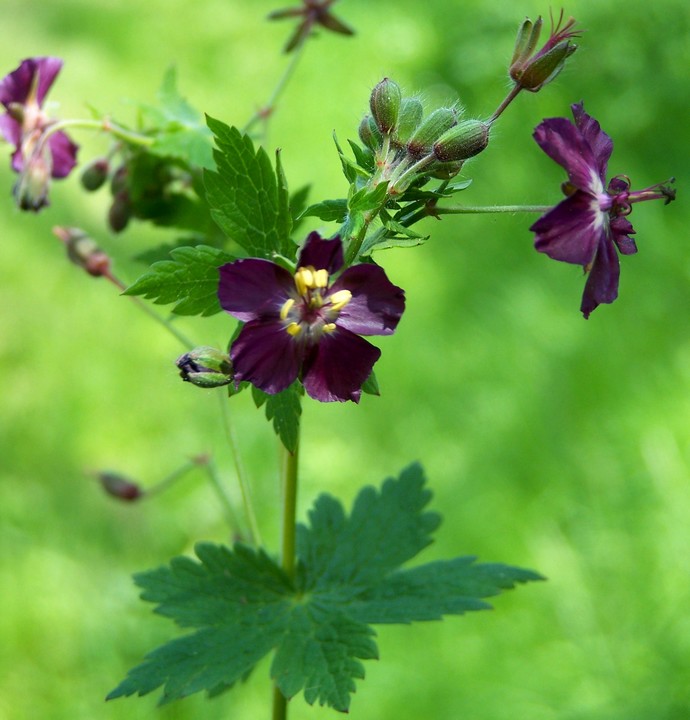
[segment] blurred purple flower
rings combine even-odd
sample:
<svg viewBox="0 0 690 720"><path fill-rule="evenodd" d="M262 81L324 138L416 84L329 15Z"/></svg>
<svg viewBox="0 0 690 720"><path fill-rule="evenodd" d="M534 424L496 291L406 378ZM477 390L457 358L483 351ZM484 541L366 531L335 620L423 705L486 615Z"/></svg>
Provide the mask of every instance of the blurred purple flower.
<svg viewBox="0 0 690 720"><path fill-rule="evenodd" d="M405 308L404 291L389 281L381 268L372 264L362 264L346 268L334 281L332 276L343 267L343 251L340 239L324 240L314 231L308 237L299 257L295 274L268 260L254 258L238 260L220 267L219 301L224 310L246 323L230 349L236 383L247 380L268 394L280 393L299 377L309 395L319 401L359 401L362 384L367 380L381 352L359 335L388 335L394 332Z"/></svg>
<svg viewBox="0 0 690 720"><path fill-rule="evenodd" d="M617 297L620 271L617 250L622 254L632 254L637 252L635 241L630 236L636 232L627 218L633 203L653 199L664 199L667 203L675 198L675 191L662 183L639 191L630 191L630 181L625 176L615 176L605 187L607 166L614 145L610 137L602 131L598 122L584 111L583 103L571 105L575 124L564 118L545 119L535 130L534 137L539 146L568 173L569 181L563 184L565 199L535 222L530 229L536 233L535 248L556 260L582 265L588 275L582 299L581 310L586 319L599 304L613 302Z"/></svg>
<svg viewBox="0 0 690 720"><path fill-rule="evenodd" d="M23 59L19 67L0 81L0 102L6 111L0 118L0 132L7 142L14 145L11 166L20 176L14 191L22 209L38 210L48 204L47 195L50 178L65 178L76 164L77 147L63 131L50 131L56 121L49 118L43 110L43 102L62 66L62 60L52 57Z"/></svg>

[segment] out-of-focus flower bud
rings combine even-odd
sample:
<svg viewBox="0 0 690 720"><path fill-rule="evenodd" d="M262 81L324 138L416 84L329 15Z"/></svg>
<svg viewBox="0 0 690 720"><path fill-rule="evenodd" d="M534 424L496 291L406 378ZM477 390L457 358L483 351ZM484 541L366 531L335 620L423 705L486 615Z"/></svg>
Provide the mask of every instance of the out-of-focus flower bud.
<svg viewBox="0 0 690 720"><path fill-rule="evenodd" d="M535 93L545 85L553 80L562 69L568 57L577 49L577 45L571 43L571 38L580 36L581 31L574 29L575 19L570 17L562 28L563 12L554 26L553 19L550 37L538 52L534 52L538 42L543 22L540 16L534 23L526 18L519 30L509 72L511 79L521 88Z"/></svg>
<svg viewBox="0 0 690 720"><path fill-rule="evenodd" d="M128 169L126 165L122 165L116 169L111 178L110 189L113 196L114 196L123 191L127 190Z"/></svg>
<svg viewBox="0 0 690 720"><path fill-rule="evenodd" d="M366 115L362 120L359 127L359 136L361 141L370 149L374 152L381 147L383 139L380 131L371 115Z"/></svg>
<svg viewBox="0 0 690 720"><path fill-rule="evenodd" d="M456 176L460 171L464 165L464 161L456 161L454 162L444 162L434 163L431 167L431 172L428 173L430 177L442 180L448 180Z"/></svg>
<svg viewBox="0 0 690 720"><path fill-rule="evenodd" d="M457 123L459 113L457 108L439 108L433 112L419 125L410 138L407 144L407 153L415 159L430 154L434 144L443 134Z"/></svg>
<svg viewBox="0 0 690 720"><path fill-rule="evenodd" d="M112 203L109 209L108 216L108 223L113 232L117 233L121 232L126 228L131 217L132 211L129 193L126 189L120 191L115 195Z"/></svg>
<svg viewBox="0 0 690 720"><path fill-rule="evenodd" d="M204 388L212 388L224 386L232 382L234 378L231 360L227 354L213 347L201 346L181 356L176 360L176 364L180 371L180 375L183 380Z"/></svg>
<svg viewBox="0 0 690 720"><path fill-rule="evenodd" d="M396 127L401 103L401 93L400 88L395 82L388 78L385 78L377 84L373 90L370 97L370 107L372 115L382 133L388 134Z"/></svg>
<svg viewBox="0 0 690 720"><path fill-rule="evenodd" d="M105 158L98 158L86 166L81 175L80 180L83 187L88 191L95 191L102 187L108 178L109 168L109 161Z"/></svg>
<svg viewBox="0 0 690 720"><path fill-rule="evenodd" d="M110 258L87 233L77 227L63 227L57 226L53 228L53 232L65 245L69 260L78 266L84 269L93 277L110 276Z"/></svg>
<svg viewBox="0 0 690 720"><path fill-rule="evenodd" d="M22 210L36 212L49 204L48 197L51 175L51 169L48 154L37 151L25 164L14 187L13 194L18 205Z"/></svg>
<svg viewBox="0 0 690 720"><path fill-rule="evenodd" d="M441 162L448 162L465 160L478 154L488 146L490 125L481 121L472 119L463 121L446 131L433 146L434 156Z"/></svg>
<svg viewBox="0 0 690 720"><path fill-rule="evenodd" d="M114 472L106 471L102 471L95 474L105 492L109 495L125 502L132 502L138 500L144 496L144 492L139 485L126 477Z"/></svg>
<svg viewBox="0 0 690 720"><path fill-rule="evenodd" d="M415 98L404 98L401 102L397 126L393 140L394 144L401 147L406 144L421 122L423 115L423 107L421 102Z"/></svg>

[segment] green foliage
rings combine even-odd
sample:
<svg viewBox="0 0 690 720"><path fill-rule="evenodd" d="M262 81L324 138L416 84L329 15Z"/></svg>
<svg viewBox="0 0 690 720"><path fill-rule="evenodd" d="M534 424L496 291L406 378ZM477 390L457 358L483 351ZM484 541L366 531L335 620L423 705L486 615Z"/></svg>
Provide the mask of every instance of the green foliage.
<svg viewBox="0 0 690 720"><path fill-rule="evenodd" d="M212 152L212 138L210 130L204 124L202 114L193 108L178 92L175 67L171 67L165 74L162 85L158 93L159 106L144 105L141 109L145 127L153 126L155 130L155 141L147 150L152 153L167 158L178 158L196 167L213 168L214 164Z"/></svg>
<svg viewBox="0 0 690 720"><path fill-rule="evenodd" d="M297 381L283 391L274 395L269 395L252 385L252 395L258 409L265 404L266 418L273 423L274 430L287 450L293 453L297 450L299 434L301 411L301 399L303 395L303 386Z"/></svg>
<svg viewBox="0 0 690 720"><path fill-rule="evenodd" d="M290 239L291 219L288 189L278 153L274 172L267 154L262 148L255 149L252 140L237 129L208 116L207 122L215 137L217 148L214 153L218 171L206 171L204 178L207 198L213 218L224 233L251 256L272 259L277 255L292 259L295 253L295 246Z"/></svg>
<svg viewBox="0 0 690 720"><path fill-rule="evenodd" d="M140 295L152 300L157 304L177 303L172 311L180 315L194 315L209 316L221 311L217 295L219 279L217 268L236 259L223 251L212 247L200 245L195 247L185 247L173 249L170 253L173 259L155 262L147 272L125 291L125 295Z"/></svg>
<svg viewBox="0 0 690 720"><path fill-rule="evenodd" d="M194 632L170 642L149 654L109 695L108 699L136 694L143 695L163 686L162 704L204 690L215 694L245 677L262 657L275 648L270 674L282 693L289 698L304 690L305 700L347 712L357 679L365 678L361 660L379 657L371 624L440 619L445 614L457 614L490 607L483 599L522 582L541 579L536 573L503 565L475 564L472 557L436 562L406 570L399 568L432 542L431 533L441 524L439 515L424 510L431 497L420 465L406 468L397 479L387 478L380 491L368 486L358 494L348 518L338 500L326 494L320 496L309 514L309 525L299 525L297 541L298 569L294 582L264 553L236 543L233 549L205 543L196 546L197 561L184 557L174 558L169 566L134 576L144 599L157 604L156 612L174 620L182 628L194 628Z"/></svg>
<svg viewBox="0 0 690 720"><path fill-rule="evenodd" d="M340 199L326 200L309 206L303 213L303 217L307 217L311 216L320 218L322 220L330 222L332 221L341 223L344 222L347 215L348 205L348 201L344 198Z"/></svg>

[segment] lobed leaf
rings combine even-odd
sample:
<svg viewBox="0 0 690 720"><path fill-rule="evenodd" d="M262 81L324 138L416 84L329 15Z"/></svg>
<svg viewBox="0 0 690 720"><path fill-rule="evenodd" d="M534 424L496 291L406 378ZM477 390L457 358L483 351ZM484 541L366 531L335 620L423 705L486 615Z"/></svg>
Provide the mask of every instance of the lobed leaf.
<svg viewBox="0 0 690 720"><path fill-rule="evenodd" d="M237 129L207 116L207 123L215 137L217 148L214 152L217 170L206 172L204 178L207 200L211 208L212 217L224 233L253 257L273 259L277 254L292 259L296 249L290 238L291 221L288 190L278 155L276 172L263 148L255 149L252 140Z"/></svg>
<svg viewBox="0 0 690 720"><path fill-rule="evenodd" d="M201 245L194 247L182 247L171 250L170 254L173 259L155 262L146 273L125 290L124 294L142 296L158 304L177 303L171 311L179 315L194 315L209 316L221 310L217 295L219 279L218 268L228 262L232 262L235 258L221 250L208 246Z"/></svg>

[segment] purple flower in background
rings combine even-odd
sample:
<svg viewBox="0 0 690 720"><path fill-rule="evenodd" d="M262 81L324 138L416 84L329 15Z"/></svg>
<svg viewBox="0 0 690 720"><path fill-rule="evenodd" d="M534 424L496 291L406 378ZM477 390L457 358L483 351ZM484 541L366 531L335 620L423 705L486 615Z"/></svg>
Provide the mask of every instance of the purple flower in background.
<svg viewBox="0 0 690 720"><path fill-rule="evenodd" d="M238 260L220 267L219 299L222 308L245 324L230 349L236 382L248 381L270 395L281 392L299 377L309 395L319 401L359 401L362 384L367 380L381 352L359 335L388 335L394 332L405 308L404 291L389 281L381 268L372 264L362 264L349 267L333 280L343 265L343 251L340 239L324 240L314 231L308 237L298 259L295 274L270 261L254 258Z"/></svg>
<svg viewBox="0 0 690 720"><path fill-rule="evenodd" d="M0 102L6 111L0 118L0 132L7 142L14 145L11 166L20 176L14 191L22 209L38 210L48 204L47 195L50 178L65 178L76 164L77 147L64 132L49 130L56 121L49 118L43 110L44 99L62 66L60 58L42 57L23 60L19 67L0 81Z"/></svg>
<svg viewBox="0 0 690 720"><path fill-rule="evenodd" d="M584 111L582 103L572 105L575 124L564 118L545 119L535 130L534 139L547 154L567 171L569 179L562 187L567 198L535 222L530 229L536 233L535 248L556 260L582 265L588 275L582 299L581 310L586 319L599 304L612 302L617 298L619 279L619 262L617 251L626 255L638 252L635 242L630 236L636 232L627 218L631 211L632 203L653 199L664 199L667 203L675 198L675 191L662 183L639 191L631 192L629 180L623 176L616 176L605 186L607 166L613 147L612 139L601 130L599 123Z"/></svg>

